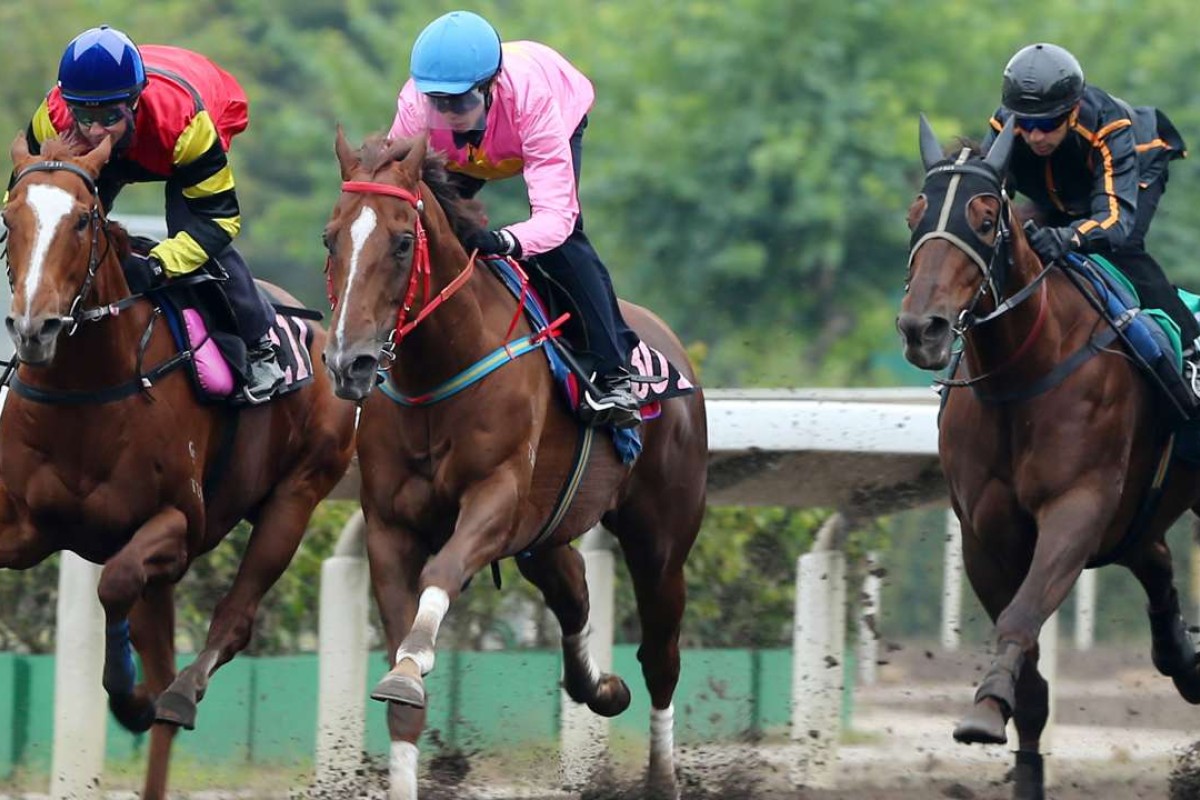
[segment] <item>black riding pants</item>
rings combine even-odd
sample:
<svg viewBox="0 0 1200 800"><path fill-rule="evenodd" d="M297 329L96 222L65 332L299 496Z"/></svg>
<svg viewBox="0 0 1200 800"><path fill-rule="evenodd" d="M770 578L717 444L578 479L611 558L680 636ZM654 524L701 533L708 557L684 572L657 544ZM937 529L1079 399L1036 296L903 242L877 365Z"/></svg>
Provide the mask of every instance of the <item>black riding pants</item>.
<svg viewBox="0 0 1200 800"><path fill-rule="evenodd" d="M262 297L259 292L245 260L234 246L230 245L215 258L228 276L221 284L236 318L239 335L247 345L254 345L267 333L275 313L273 309ZM190 210L180 190L169 182L167 186L166 223L169 235L173 236L185 229L194 216Z"/></svg>
<svg viewBox="0 0 1200 800"><path fill-rule="evenodd" d="M1123 245L1114 251L1101 253L1110 258L1133 283L1145 307L1162 309L1180 326L1183 349L1187 349L1200 334L1200 326L1185 304L1180 300L1176 291L1159 264L1145 249L1145 239L1161 198L1165 190L1165 175L1139 191L1134 227Z"/></svg>
<svg viewBox="0 0 1200 800"><path fill-rule="evenodd" d="M581 212L571 234L562 245L534 257L537 263L569 298L573 306L572 319L567 325L568 338L594 370L601 376L627 365L632 351L640 340L623 319L608 272L584 231ZM582 137L588 121L586 115L570 138L577 192L580 184L582 160ZM471 197L483 186L484 181L452 173L454 181L465 196Z"/></svg>

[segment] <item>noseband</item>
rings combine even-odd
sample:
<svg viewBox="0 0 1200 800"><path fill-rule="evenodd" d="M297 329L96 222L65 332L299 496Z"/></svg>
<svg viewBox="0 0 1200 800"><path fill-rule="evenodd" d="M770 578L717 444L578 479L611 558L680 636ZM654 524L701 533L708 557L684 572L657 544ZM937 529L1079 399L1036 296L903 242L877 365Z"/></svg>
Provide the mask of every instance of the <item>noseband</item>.
<svg viewBox="0 0 1200 800"><path fill-rule="evenodd" d="M62 161L51 160L36 163L27 167L17 174L13 181L14 186L26 176L36 172L69 172L83 180L93 201L89 214L89 225L92 233L86 277L70 306L68 315L60 318L67 326L67 334L73 336L81 322L101 318L107 315L106 309L86 310L80 309L82 302L90 291L102 259L99 249L99 241L104 221L100 213L101 204L96 184L91 175L77 165ZM6 262L10 289L15 291L11 268Z"/></svg>

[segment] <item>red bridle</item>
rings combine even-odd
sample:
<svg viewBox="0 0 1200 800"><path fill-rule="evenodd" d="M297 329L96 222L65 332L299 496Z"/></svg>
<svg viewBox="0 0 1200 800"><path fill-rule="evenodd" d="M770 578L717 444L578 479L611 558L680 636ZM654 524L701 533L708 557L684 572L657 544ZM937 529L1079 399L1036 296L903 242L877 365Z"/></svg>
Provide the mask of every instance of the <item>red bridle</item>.
<svg viewBox="0 0 1200 800"><path fill-rule="evenodd" d="M343 192L385 195L398 198L410 204L418 212L415 226L416 244L409 281L403 302L399 308L391 345L398 346L404 337L409 333L434 310L466 283L474 268L476 253L472 253L465 268L431 300L431 265L427 235L421 220L424 204L419 194L398 186L366 181L344 181L341 187ZM422 288L422 309L411 321L407 319L415 300L419 284ZM336 306L337 298L333 291L332 278L327 261L327 292L332 309Z"/></svg>

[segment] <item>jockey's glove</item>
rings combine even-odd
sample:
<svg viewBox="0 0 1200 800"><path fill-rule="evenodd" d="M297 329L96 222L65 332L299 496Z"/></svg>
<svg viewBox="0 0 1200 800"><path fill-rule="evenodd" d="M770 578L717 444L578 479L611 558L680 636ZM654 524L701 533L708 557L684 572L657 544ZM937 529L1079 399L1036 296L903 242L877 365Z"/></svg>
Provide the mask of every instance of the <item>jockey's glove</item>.
<svg viewBox="0 0 1200 800"><path fill-rule="evenodd" d="M147 255L131 252L123 262L123 268L131 293L143 293L163 286L167 281L166 273L161 261L153 255Z"/></svg>
<svg viewBox="0 0 1200 800"><path fill-rule="evenodd" d="M1045 227L1037 229L1029 237L1030 244L1043 264L1047 265L1060 260L1069 252L1079 245L1079 240L1076 232L1073 228L1069 227Z"/></svg>
<svg viewBox="0 0 1200 800"><path fill-rule="evenodd" d="M464 243L468 250L478 250L480 255L504 255L519 259L522 253L520 242L508 231L504 229L497 230L478 230L467 235Z"/></svg>

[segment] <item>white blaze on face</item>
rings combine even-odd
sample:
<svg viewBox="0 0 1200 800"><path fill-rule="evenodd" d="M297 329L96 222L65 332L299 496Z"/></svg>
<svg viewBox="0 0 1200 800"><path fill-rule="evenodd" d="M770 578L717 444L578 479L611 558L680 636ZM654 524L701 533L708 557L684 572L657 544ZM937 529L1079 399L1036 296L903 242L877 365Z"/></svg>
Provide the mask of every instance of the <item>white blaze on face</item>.
<svg viewBox="0 0 1200 800"><path fill-rule="evenodd" d="M340 346L345 347L345 331L346 311L349 306L350 294L355 281L360 261L362 250L377 224L377 218L374 211L370 206L364 205L350 228L352 251L351 249L349 268L344 295L339 299L339 315L336 327L336 335Z"/></svg>
<svg viewBox="0 0 1200 800"><path fill-rule="evenodd" d="M74 206L75 198L68 192L58 187L42 184L36 184L29 187L26 196L26 203L33 213L36 226L32 249L25 277L19 289L24 298L27 315L31 310L31 301L41 281L48 252L56 231L61 221L70 214Z"/></svg>

